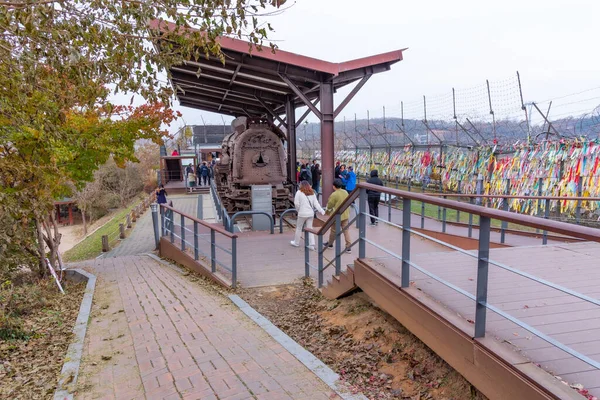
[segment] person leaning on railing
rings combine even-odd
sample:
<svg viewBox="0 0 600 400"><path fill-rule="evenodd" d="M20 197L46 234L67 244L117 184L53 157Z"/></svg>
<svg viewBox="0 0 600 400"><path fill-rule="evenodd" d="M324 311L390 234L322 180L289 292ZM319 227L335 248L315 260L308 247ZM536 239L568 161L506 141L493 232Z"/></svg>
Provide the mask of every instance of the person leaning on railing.
<svg viewBox="0 0 600 400"><path fill-rule="evenodd" d="M326 214L331 216L336 209L341 205L348 196L348 192L342 188L342 183L341 179L334 179L333 186L334 192L330 195L326 209ZM341 215L341 228L343 231L345 242L345 250L347 253L351 253L351 243L349 229L347 229L349 216L350 215L349 208L346 208ZM326 247L332 248L336 237L336 224L334 223L331 228L329 238Z"/></svg>

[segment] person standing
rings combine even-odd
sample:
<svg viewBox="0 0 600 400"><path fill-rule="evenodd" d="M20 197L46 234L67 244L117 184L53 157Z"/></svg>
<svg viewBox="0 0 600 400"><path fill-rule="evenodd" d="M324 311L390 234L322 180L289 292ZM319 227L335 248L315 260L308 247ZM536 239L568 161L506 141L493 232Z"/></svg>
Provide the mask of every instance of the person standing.
<svg viewBox="0 0 600 400"><path fill-rule="evenodd" d="M298 247L301 239L304 227L312 230L315 211L324 216L325 212L319 203L308 181L302 180L299 186L299 189L296 193L294 200L294 205L298 215L295 234L295 238L290 243L293 247ZM309 232L309 247L311 250L315 250L315 239L313 234Z"/></svg>
<svg viewBox="0 0 600 400"><path fill-rule="evenodd" d="M196 168L196 174L197 182L198 187L202 185L202 173L201 175L202 169L202 165L199 163Z"/></svg>
<svg viewBox="0 0 600 400"><path fill-rule="evenodd" d="M351 165L348 169L346 176L346 191L348 192L352 192L356 187L356 175L354 171L352 166Z"/></svg>
<svg viewBox="0 0 600 400"><path fill-rule="evenodd" d="M340 165L340 161L337 161L336 164L335 168L334 179L340 179L340 171L341 167Z"/></svg>
<svg viewBox="0 0 600 400"><path fill-rule="evenodd" d="M207 186L208 178L210 171L207 166L206 163L207 162L203 162L200 173L201 173L202 178L204 187L205 186Z"/></svg>
<svg viewBox="0 0 600 400"><path fill-rule="evenodd" d="M371 225L377 225L378 221L375 217L379 218L379 205L381 194L381 192L376 190L367 189L367 196L369 208L369 212L371 221ZM373 169L370 173L370 177L367 181L367 183L380 186L384 186L382 180L378 176L378 171Z"/></svg>
<svg viewBox="0 0 600 400"><path fill-rule="evenodd" d="M160 187L156 189L156 200L157 204L166 204L167 202L167 193L164 187L164 185L160 185Z"/></svg>
<svg viewBox="0 0 600 400"><path fill-rule="evenodd" d="M301 183L303 181L312 182L312 175L308 165L306 164L302 164L299 178Z"/></svg>
<svg viewBox="0 0 600 400"><path fill-rule="evenodd" d="M320 168L320 164L316 163L314 167L312 175L312 187L318 199L319 194L320 184L322 172Z"/></svg>
<svg viewBox="0 0 600 400"><path fill-rule="evenodd" d="M188 177L190 173L193 173L194 168L193 170L192 164L190 164L186 167L185 172L185 176L186 188L188 185Z"/></svg>
<svg viewBox="0 0 600 400"><path fill-rule="evenodd" d="M339 174L339 178L337 179L340 179L342 183L342 189L346 190L347 176L347 172L345 163L340 166Z"/></svg>
<svg viewBox="0 0 600 400"><path fill-rule="evenodd" d="M335 211L345 200L348 196L347 191L342 188L342 183L340 179L334 179L333 186L334 192L330 195L326 209L326 214L331 216ZM341 229L342 229L345 241L345 250L347 253L351 253L351 242L348 224L349 214L350 216L349 207L341 213ZM332 248L336 238L336 224L334 223L331 228L329 238L326 247Z"/></svg>

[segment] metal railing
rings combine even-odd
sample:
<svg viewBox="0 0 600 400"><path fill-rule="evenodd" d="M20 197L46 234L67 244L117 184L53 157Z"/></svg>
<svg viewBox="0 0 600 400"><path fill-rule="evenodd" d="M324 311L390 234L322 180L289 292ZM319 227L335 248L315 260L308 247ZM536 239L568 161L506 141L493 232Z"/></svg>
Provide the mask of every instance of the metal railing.
<svg viewBox="0 0 600 400"><path fill-rule="evenodd" d="M311 268L318 270L318 286L323 287L323 271L335 261L336 275L341 272L340 268L341 244L340 215L359 197L359 213L358 217L359 237L352 245L358 244L358 259L367 259L367 244L401 261L401 287L405 289L410 286L410 271L411 267L432 279L474 301L475 305L474 338L485 337L487 309L492 311L567 353L600 370L600 363L558 341L488 302L488 277L490 264L543 285L570 295L600 307L599 300L490 259L490 242L491 220L494 219L595 242L600 242L600 230L521 214L453 201L426 194L404 191L360 182L357 187L335 211L320 229L305 229L305 275L309 277ZM411 201L416 201L462 212L479 217L478 251L474 253L431 237L411 228ZM434 274L411 260L411 235L419 236L477 260L476 294L471 293ZM394 196L402 201L402 225L377 217L378 220L401 230L401 255L367 238L366 217L377 218L367 213L367 190L374 190ZM335 258L324 266L323 235L334 225L336 225L335 246ZM318 266L310 264L310 252L308 236L311 233L317 235L319 245L317 250Z"/></svg>
<svg viewBox="0 0 600 400"><path fill-rule="evenodd" d="M222 217L222 205L219 197L217 191L215 181L216 180L212 179L210 185L210 190L213 202L216 208L216 214L220 220Z"/></svg>
<svg viewBox="0 0 600 400"><path fill-rule="evenodd" d="M200 256L210 263L210 270L211 274L217 273L217 266L221 267L231 274L231 284L234 289L237 284L237 235L231 233L214 224L211 224L192 216L186 214L174 208L164 204L161 204L160 216L161 236L169 238L170 243L175 244L176 240L178 241L182 252L193 252L194 261L200 261ZM217 234L230 240L230 249L224 247L218 243ZM230 256L230 264L228 265L217 256L218 252L217 249ZM207 234L201 234L199 230L201 226L209 229L210 233L210 237L206 239ZM209 245L210 250L205 252L200 245L201 241ZM186 226L186 221L189 221L193 227L193 231Z"/></svg>
<svg viewBox="0 0 600 400"><path fill-rule="evenodd" d="M233 232L233 227L236 219L241 216L250 215L264 215L268 217L269 218L270 226L270 233L274 235L274 220L273 216L269 213L261 211L238 211L231 216L228 227L229 232Z"/></svg>

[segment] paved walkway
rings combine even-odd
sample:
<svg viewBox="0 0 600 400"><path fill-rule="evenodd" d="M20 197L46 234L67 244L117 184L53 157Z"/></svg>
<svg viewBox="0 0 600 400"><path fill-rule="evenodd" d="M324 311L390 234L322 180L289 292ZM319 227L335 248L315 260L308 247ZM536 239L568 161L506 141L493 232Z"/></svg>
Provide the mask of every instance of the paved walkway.
<svg viewBox="0 0 600 400"><path fill-rule="evenodd" d="M330 389L302 364L233 305L228 298L201 282L193 282L173 268L164 265L147 256L128 256L95 260L85 268L99 276L86 342L76 399L227 399L340 399Z"/></svg>
<svg viewBox="0 0 600 400"><path fill-rule="evenodd" d="M155 247L152 214L150 210L146 210L142 216L134 224L133 229L125 239L116 247L104 255L104 258L144 254L154 251ZM197 199L198 195L182 195L178 196L170 196L169 200L173 201L173 204L176 209L193 216L197 216ZM203 196L203 213L204 219L208 222L214 222L214 208L209 194Z"/></svg>

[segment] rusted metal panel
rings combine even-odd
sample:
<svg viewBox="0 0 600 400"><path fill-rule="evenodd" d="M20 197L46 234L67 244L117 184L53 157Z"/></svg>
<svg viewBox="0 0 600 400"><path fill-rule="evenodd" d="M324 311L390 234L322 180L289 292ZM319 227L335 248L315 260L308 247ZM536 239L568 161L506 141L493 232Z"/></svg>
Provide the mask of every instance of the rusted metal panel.
<svg viewBox="0 0 600 400"><path fill-rule="evenodd" d="M367 260L356 260L355 265L355 283L380 307L389 313L475 386L490 399L508 400L521 399L535 400L550 399L582 399L577 392L562 391L555 383L546 379L547 373L538 368L523 368L522 366L530 363L509 349L498 346L493 352L483 347L484 340L474 340L467 332L472 330L472 326L425 295L413 289L403 290L371 268Z"/></svg>

